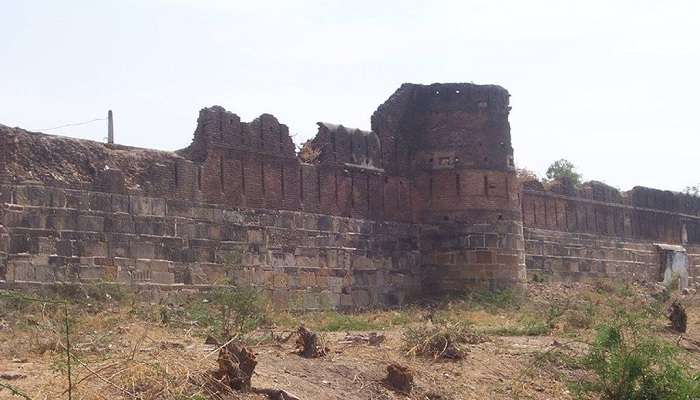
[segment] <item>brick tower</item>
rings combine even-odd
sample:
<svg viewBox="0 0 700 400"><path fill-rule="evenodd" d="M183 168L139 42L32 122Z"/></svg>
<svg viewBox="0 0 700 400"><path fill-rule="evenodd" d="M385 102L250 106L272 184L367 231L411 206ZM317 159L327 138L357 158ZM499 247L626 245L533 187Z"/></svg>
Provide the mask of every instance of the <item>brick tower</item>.
<svg viewBox="0 0 700 400"><path fill-rule="evenodd" d="M384 169L391 175L405 175L411 178L411 207L415 223L430 224L422 244L424 277L424 287L437 292L458 291L469 288L497 288L518 286L525 281L525 272L519 188L516 179L508 118L509 108L509 93L500 86L452 83L426 85L404 84L372 116L372 127L381 139Z"/></svg>

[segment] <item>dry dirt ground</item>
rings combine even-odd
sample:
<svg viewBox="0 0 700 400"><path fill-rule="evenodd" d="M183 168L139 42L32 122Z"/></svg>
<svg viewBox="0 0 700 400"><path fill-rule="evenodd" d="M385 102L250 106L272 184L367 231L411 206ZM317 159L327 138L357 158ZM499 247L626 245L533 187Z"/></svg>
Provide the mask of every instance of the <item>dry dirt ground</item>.
<svg viewBox="0 0 700 400"><path fill-rule="evenodd" d="M456 300L431 305L345 315L329 312L290 314L266 310L264 321L245 337L246 344L255 352L258 364L252 379L253 387L280 389L301 399L574 399L569 384L585 375L585 371L570 370L563 364L541 362L553 351L583 352L597 325L610 318L615 309L632 309L653 303L648 287L589 284L570 285L533 283L522 297L506 295ZM132 298L98 301L95 293L68 307L71 356L71 399L169 399L186 400L267 398L258 394L216 393L211 387L211 371L217 368L216 345L205 343L207 335L219 328L217 306L197 297L174 305L144 303ZM65 349L65 310L62 305L15 298L5 292L0 311L0 399L68 399L68 366ZM479 334L480 340L459 347L464 351L463 359L453 360L412 354L406 330L460 324ZM688 332L683 340L665 328L663 318L649 322L651 331L680 347L685 361L691 370L700 371L700 307L693 294L676 294L689 309ZM295 353L295 327L303 324L318 332L329 351L325 357L306 359ZM408 367L414 378L413 391L400 393L384 384L388 365L393 363ZM348 332L356 337L376 332L386 338L377 345L348 340Z"/></svg>

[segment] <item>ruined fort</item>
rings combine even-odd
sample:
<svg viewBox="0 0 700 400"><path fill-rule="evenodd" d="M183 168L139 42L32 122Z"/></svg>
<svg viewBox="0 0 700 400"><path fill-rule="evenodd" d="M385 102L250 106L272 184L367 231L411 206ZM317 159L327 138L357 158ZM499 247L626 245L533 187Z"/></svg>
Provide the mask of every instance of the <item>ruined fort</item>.
<svg viewBox="0 0 700 400"><path fill-rule="evenodd" d="M268 113L248 122L219 106L201 109L191 145L174 153L46 135L0 125L0 280L5 288L53 284L60 282L116 282L146 290L169 290L227 284L255 285L276 307L294 309L343 309L398 305L421 296L482 288L491 289L519 287L531 279L574 280L608 278L657 282L677 275L684 285L693 282L700 259L700 199L683 194L639 187L623 193L602 183L590 182L578 187L559 183L545 188L539 181L520 182L516 174L509 125L509 93L497 85L456 84L403 85L373 113L370 132L320 121L317 134L298 155L287 127Z"/></svg>

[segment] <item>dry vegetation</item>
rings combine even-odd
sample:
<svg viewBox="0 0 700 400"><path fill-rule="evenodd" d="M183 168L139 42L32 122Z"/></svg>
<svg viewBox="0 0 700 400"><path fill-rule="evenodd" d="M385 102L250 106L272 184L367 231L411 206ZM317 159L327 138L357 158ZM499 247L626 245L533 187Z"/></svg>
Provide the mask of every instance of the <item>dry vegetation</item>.
<svg viewBox="0 0 700 400"><path fill-rule="evenodd" d="M694 295L664 294L652 285L530 283L527 293L476 293L435 303L432 307L411 306L399 309L347 314L332 312L287 313L272 310L248 288L194 295L173 294L157 303L146 302L117 286L95 285L65 288L57 292L29 297L25 294L2 292L0 301L0 399L178 399L182 400L279 398L286 399L572 399L576 398L613 399L680 399L697 394L698 379L689 375L700 368L700 305ZM242 393L230 387L241 387L236 362L245 353L254 367L251 392ZM687 310L686 334L671 331L665 312L674 302ZM299 327L315 335L317 355L307 358L300 356L294 344L300 344ZM223 359L220 343L228 350ZM634 367L645 373L637 377Z"/></svg>

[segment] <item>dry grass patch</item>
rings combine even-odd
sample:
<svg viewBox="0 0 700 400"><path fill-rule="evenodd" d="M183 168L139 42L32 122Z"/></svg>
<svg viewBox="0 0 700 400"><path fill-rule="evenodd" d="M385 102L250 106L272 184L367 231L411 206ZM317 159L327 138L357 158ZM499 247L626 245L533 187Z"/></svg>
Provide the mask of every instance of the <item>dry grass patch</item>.
<svg viewBox="0 0 700 400"><path fill-rule="evenodd" d="M482 343L488 340L485 336L477 334L465 324L452 323L433 326L427 326L409 327L405 329L403 334L404 346L407 354L414 356L425 356L434 358L453 359L463 359L468 350L466 345Z"/></svg>

